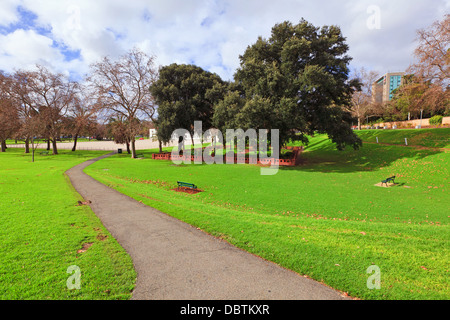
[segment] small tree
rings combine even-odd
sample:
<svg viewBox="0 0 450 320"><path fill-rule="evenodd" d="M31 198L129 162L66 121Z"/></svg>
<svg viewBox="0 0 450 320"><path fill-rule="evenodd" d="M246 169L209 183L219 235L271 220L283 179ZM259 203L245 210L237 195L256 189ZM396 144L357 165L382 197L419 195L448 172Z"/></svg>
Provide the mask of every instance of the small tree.
<svg viewBox="0 0 450 320"><path fill-rule="evenodd" d="M31 145L32 158L32 162L35 162L35 152L39 145L39 140L35 140L41 138L42 138L45 132L46 127L45 126L46 123L44 119L41 119L41 114L36 114L29 119L21 126L20 133L28 137L30 137L29 142Z"/></svg>
<svg viewBox="0 0 450 320"><path fill-rule="evenodd" d="M74 139L74 143L72 151L76 151L77 143L79 136L84 133L91 131L95 125L96 119L96 115L98 111L99 107L96 100L93 98L94 94L88 91L88 88L80 86L74 97L74 99L69 109L69 114L67 118L68 128L68 132L70 132Z"/></svg>
<svg viewBox="0 0 450 320"><path fill-rule="evenodd" d="M378 72L374 71L367 71L363 68L355 73L355 78L357 78L361 85L360 90L356 90L351 97L351 104L345 107L357 120L358 130L361 130L362 123L367 116L371 116L376 110L375 106L372 100L372 85L378 77Z"/></svg>
<svg viewBox="0 0 450 320"><path fill-rule="evenodd" d="M107 125L107 129L108 135L113 137L114 142L117 144L125 144L127 149L128 154L131 154L130 143L133 138L131 133L128 128L132 127L127 123L128 121L123 115L117 114L113 119L112 117Z"/></svg>

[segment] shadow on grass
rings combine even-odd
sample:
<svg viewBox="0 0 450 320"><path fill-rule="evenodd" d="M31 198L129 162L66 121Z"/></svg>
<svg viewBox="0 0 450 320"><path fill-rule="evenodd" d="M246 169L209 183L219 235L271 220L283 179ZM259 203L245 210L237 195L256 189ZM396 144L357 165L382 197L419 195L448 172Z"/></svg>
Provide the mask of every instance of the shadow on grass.
<svg viewBox="0 0 450 320"><path fill-rule="evenodd" d="M403 146L390 146L374 144L364 144L359 150L355 150L348 148L343 151L338 151L332 143L328 140L320 140L310 144L300 156L301 157L299 165L294 167L279 166L279 170L288 171L324 172L345 173L358 172L377 171L382 167L386 167L399 160L404 158L418 160L444 152L439 150L419 149ZM143 150L139 153L145 153L145 159L151 159L153 153L159 153L158 149ZM170 152L169 148L165 148L164 152Z"/></svg>
<svg viewBox="0 0 450 320"><path fill-rule="evenodd" d="M417 149L399 146L388 146L365 144L359 150L347 149L343 151L339 151L331 144L325 145L319 144L314 146L310 145L301 156L300 163L297 167L279 167L284 171L295 170L315 172L325 172L344 173L370 171L374 171L378 170L382 167L386 167L399 160L404 158L418 160L437 154L442 153L442 151ZM316 148L320 145L320 149ZM310 147L314 147L312 151Z"/></svg>

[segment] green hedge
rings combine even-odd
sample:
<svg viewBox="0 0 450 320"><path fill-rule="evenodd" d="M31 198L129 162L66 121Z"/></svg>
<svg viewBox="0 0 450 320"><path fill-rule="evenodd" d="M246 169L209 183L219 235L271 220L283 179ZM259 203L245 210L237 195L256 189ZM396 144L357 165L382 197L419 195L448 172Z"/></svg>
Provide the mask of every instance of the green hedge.
<svg viewBox="0 0 450 320"><path fill-rule="evenodd" d="M431 125L441 125L443 121L443 116L439 115L437 115L430 118L429 123Z"/></svg>

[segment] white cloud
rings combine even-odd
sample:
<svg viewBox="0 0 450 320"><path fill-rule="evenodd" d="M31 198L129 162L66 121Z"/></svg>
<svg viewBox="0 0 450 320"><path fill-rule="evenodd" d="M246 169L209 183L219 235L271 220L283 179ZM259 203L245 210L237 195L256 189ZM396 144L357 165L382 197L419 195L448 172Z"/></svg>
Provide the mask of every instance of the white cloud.
<svg viewBox="0 0 450 320"><path fill-rule="evenodd" d="M18 1L14 0L2 0L0 3L0 26L6 26L12 23L16 23L18 19L17 8Z"/></svg>
<svg viewBox="0 0 450 320"><path fill-rule="evenodd" d="M87 72L89 64L95 62L105 55L118 56L135 45L156 56L158 64L165 65L172 63L194 63L227 79L231 79L239 63L239 55L243 54L247 46L253 44L258 36L269 37L273 24L288 20L296 24L302 17L318 26L334 24L340 26L349 43L353 66L364 66L369 69L376 68L381 72L405 69L411 61L416 29L426 27L450 9L450 0L434 0L432 7L428 0L395 0L352 0L344 1L318 0L314 1L298 0L272 1L268 0L132 0L125 2L121 0L1 0L0 9L0 23L7 25L17 21L17 5L36 14L36 27L43 27L51 33L42 35L30 30L1 36L0 68L25 66L32 61L45 61L66 72ZM371 30L367 27L368 14L367 9L371 4L380 7L381 29ZM80 56L68 63L54 45L73 51L79 51ZM3 42L16 49L12 55L10 48L6 57Z"/></svg>
<svg viewBox="0 0 450 320"><path fill-rule="evenodd" d="M18 29L12 33L5 35L0 35L0 42L2 45L0 48L0 69L8 70L12 67L18 68L33 68L37 63L40 64L47 65L51 61L56 61L64 59L63 55L55 48L52 48L53 40L39 34L32 30L26 30Z"/></svg>

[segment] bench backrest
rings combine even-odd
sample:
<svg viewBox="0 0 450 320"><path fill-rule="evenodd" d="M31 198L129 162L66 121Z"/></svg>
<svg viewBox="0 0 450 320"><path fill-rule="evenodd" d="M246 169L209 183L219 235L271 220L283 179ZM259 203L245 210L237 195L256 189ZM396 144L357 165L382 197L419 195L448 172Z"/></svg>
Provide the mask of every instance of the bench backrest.
<svg viewBox="0 0 450 320"><path fill-rule="evenodd" d="M180 185L192 186L196 186L195 185L191 183L187 183L178 181L177 183Z"/></svg>

